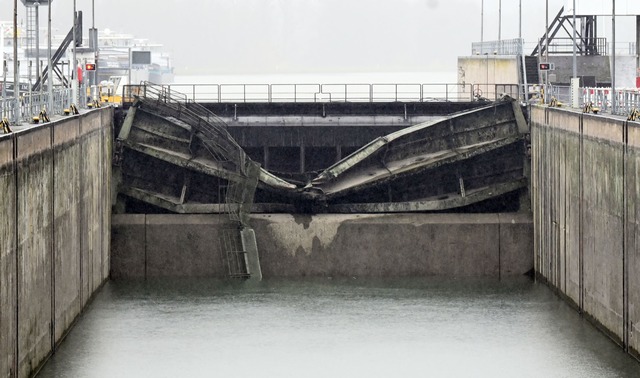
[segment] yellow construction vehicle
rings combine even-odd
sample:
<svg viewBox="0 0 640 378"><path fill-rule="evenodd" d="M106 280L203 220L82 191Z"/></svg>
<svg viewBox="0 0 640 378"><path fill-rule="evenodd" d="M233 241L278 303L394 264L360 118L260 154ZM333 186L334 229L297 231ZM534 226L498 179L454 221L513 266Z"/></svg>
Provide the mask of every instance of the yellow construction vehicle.
<svg viewBox="0 0 640 378"><path fill-rule="evenodd" d="M93 107L98 107L94 105L96 101L102 104L110 104L121 105L123 102L123 88L125 87L127 80L125 76L110 76L109 80L104 80L95 87L88 89L87 92L88 103L94 103ZM133 100L127 97L124 101L131 101Z"/></svg>

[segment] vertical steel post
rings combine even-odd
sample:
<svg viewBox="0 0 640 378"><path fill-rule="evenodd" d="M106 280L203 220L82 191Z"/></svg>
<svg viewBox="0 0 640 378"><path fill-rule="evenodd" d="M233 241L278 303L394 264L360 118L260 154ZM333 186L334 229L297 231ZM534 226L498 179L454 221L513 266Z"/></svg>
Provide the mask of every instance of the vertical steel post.
<svg viewBox="0 0 640 378"><path fill-rule="evenodd" d="M36 28L35 32L36 64L36 82L40 82L40 89L42 86L40 79L41 74L40 70L39 37L39 2L34 3L35 9L35 18Z"/></svg>
<svg viewBox="0 0 640 378"><path fill-rule="evenodd" d="M126 84L131 85L132 77L132 50L130 46L128 49L128 83Z"/></svg>
<svg viewBox="0 0 640 378"><path fill-rule="evenodd" d="M484 0L482 0L481 3L481 28L480 35L481 49L480 54L482 54L484 49L483 43L484 41L483 37L484 33Z"/></svg>
<svg viewBox="0 0 640 378"><path fill-rule="evenodd" d="M100 69L98 64L99 52L99 45L97 33L98 33L95 27L95 0L92 0L92 27L95 37L91 37L95 39L94 52L94 56L95 70L93 71L93 75L92 85L98 85L98 73Z"/></svg>
<svg viewBox="0 0 640 378"><path fill-rule="evenodd" d="M53 84L52 53L52 41L51 32L52 34L51 19L52 21L51 14L52 0L50 0L48 6L48 28L47 57L48 63L47 74L48 104L48 108L47 110L49 114L53 114Z"/></svg>
<svg viewBox="0 0 640 378"><path fill-rule="evenodd" d="M548 62L549 50L549 7L548 0L546 0L545 13L545 62L549 63ZM548 71L545 71L544 78L545 83L544 88L544 95L543 99L544 103L547 103L549 88L549 84Z"/></svg>
<svg viewBox="0 0 640 378"><path fill-rule="evenodd" d="M522 0L519 0L519 38L521 41L522 43Z"/></svg>
<svg viewBox="0 0 640 378"><path fill-rule="evenodd" d="M615 8L615 0L612 0L612 59L611 66L612 64L611 71L612 82L611 99L612 107L611 111L614 115L617 111L616 86L615 82L616 74L616 54L615 47L616 43L615 22L616 17Z"/></svg>
<svg viewBox="0 0 640 378"><path fill-rule="evenodd" d="M640 15L637 15L636 18L636 74L636 78L640 77ZM636 86L639 86L638 79L636 79Z"/></svg>
<svg viewBox="0 0 640 378"><path fill-rule="evenodd" d="M576 30L576 2L577 1L573 0L573 33L572 37L573 43L573 57L572 76L573 78L577 78L577 56L576 58L577 52Z"/></svg>
<svg viewBox="0 0 640 378"><path fill-rule="evenodd" d="M14 94L15 104L13 122L18 124L19 102L19 77L18 54L18 50L17 43L18 45L17 32L17 0L14 0L14 8L13 31L13 46L14 68Z"/></svg>
<svg viewBox="0 0 640 378"><path fill-rule="evenodd" d="M501 31L502 21L501 23L502 17L501 18L502 13L502 9L501 5L502 1L500 0L499 1L499 11L498 33L498 40L500 43L501 39Z"/></svg>
<svg viewBox="0 0 640 378"><path fill-rule="evenodd" d="M76 0L73 0L73 48L71 77L72 79L71 83L72 87L72 103L75 104L77 103L78 89L77 64L78 66L76 53L77 47L77 39L76 41L77 33L77 21Z"/></svg>

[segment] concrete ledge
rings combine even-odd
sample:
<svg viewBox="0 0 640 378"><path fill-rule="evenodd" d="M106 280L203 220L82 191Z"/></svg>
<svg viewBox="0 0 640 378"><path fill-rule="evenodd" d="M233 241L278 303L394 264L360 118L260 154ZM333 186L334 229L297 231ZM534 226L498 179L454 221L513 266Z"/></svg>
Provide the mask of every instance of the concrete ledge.
<svg viewBox="0 0 640 378"><path fill-rule="evenodd" d="M525 274L533 268L533 224L529 214L412 214L354 215L334 214L313 215L264 214L251 216L251 224L255 231L263 277L338 276L370 276L374 277L436 275L467 276L500 276ZM231 226L225 215L113 215L111 278L115 279L151 277L199 276L226 277L227 267L223 264L220 234Z"/></svg>

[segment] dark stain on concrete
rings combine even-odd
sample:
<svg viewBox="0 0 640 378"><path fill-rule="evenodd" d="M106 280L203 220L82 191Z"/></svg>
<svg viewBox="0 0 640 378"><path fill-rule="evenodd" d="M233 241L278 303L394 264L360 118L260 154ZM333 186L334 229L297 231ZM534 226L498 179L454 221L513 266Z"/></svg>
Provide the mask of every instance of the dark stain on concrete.
<svg viewBox="0 0 640 378"><path fill-rule="evenodd" d="M312 220L313 220L311 215L307 214L293 214L294 220L297 224L302 224L304 227L304 229L308 229Z"/></svg>

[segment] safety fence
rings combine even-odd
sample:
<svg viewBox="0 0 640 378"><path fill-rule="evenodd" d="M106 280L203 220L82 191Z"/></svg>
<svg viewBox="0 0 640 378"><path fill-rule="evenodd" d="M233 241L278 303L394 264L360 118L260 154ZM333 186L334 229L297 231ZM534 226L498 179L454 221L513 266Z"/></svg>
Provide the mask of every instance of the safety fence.
<svg viewBox="0 0 640 378"><path fill-rule="evenodd" d="M523 103L540 104L556 101L567 106L572 105L571 86L566 86L531 84L527 86L519 84L486 84L174 84L159 86L170 97L177 96L191 103L296 103L377 102L439 102L443 101L462 102L483 100L494 101L506 96L518 99ZM580 88L577 100L580 108L590 103L599 108L601 112L625 115L640 107L640 92L636 89L616 89L616 111L612 109L611 88ZM130 91L144 91L145 85L125 86L122 99L129 99L129 103L123 105L130 105L137 94Z"/></svg>
<svg viewBox="0 0 640 378"><path fill-rule="evenodd" d="M80 94L77 101L73 101L72 88L58 88L53 90L51 99L48 91L27 92L23 93L17 98L13 97L13 93L7 94L6 92L2 94L2 98L0 102L0 113L2 118L8 119L11 123L16 124L23 122L31 122L34 117L38 116L44 111L48 115L60 115L64 114L65 109L69 109L70 105L73 104L81 108L86 107L92 96L81 95L88 92L88 88L83 86L78 91Z"/></svg>
<svg viewBox="0 0 640 378"><path fill-rule="evenodd" d="M172 84L164 86L169 93L177 92L185 95L188 100L201 103L263 103L296 102L415 102L444 101L465 102L474 100L474 89L472 84L428 84L408 83L406 84Z"/></svg>
<svg viewBox="0 0 640 378"><path fill-rule="evenodd" d="M492 55L517 55L523 53L524 40L517 38L515 39L511 39L477 42L472 42L472 55L483 55L487 54Z"/></svg>
<svg viewBox="0 0 640 378"><path fill-rule="evenodd" d="M614 91L609 87L585 87L579 89L578 96L578 105L582 108L588 104L598 108L599 112L625 116L630 114L634 111L640 109L640 89L623 89L619 88ZM570 86L550 86L549 98L554 98L558 101L569 106L572 103L571 90ZM615 100L615 110L614 107L614 98Z"/></svg>

